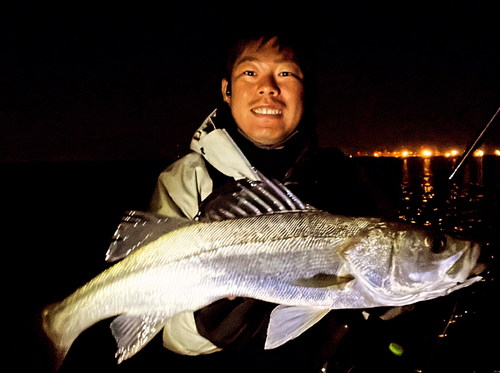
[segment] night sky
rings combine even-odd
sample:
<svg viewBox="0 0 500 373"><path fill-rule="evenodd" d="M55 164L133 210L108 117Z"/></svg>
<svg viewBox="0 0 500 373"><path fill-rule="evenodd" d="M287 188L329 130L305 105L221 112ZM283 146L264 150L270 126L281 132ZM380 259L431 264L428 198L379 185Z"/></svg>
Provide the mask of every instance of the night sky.
<svg viewBox="0 0 500 373"><path fill-rule="evenodd" d="M500 35L496 3L491 1L354 1L337 2L285 2L272 8L256 3L223 6L184 0L180 5L147 6L142 2L122 2L116 7L76 2L60 7L21 2L17 7L0 5L0 162L23 161L134 160L173 159L186 151L192 134L205 118L220 102L220 85L226 42L239 26L285 21L297 24L314 41L319 96L316 108L321 145L338 147L348 154L360 151L415 149L425 146L443 151L452 146L463 150L500 106ZM500 117L486 140L486 150L500 149Z"/></svg>

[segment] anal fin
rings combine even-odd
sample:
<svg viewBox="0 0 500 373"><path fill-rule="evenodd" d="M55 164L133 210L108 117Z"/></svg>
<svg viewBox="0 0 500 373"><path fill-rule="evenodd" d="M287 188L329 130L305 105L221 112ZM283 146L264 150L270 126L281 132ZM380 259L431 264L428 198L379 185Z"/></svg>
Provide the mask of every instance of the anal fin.
<svg viewBox="0 0 500 373"><path fill-rule="evenodd" d="M110 326L113 335L117 343L118 350L115 356L118 358L118 364L134 355L148 343L163 327L167 318L165 317L157 315L133 315L123 314L114 319Z"/></svg>

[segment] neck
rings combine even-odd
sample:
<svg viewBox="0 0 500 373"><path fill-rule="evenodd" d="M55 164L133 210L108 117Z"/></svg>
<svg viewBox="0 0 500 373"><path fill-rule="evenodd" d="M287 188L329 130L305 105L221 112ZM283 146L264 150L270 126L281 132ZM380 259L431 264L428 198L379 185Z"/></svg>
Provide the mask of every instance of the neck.
<svg viewBox="0 0 500 373"><path fill-rule="evenodd" d="M249 160L251 164L268 177L273 177L281 181L283 181L305 150L309 148L311 143L315 143L314 122L303 118L296 130L283 140L276 144L270 145L258 143L249 138L245 133L238 128L227 105L218 109L217 120L216 126L220 128L225 128L238 146Z"/></svg>
<svg viewBox="0 0 500 373"><path fill-rule="evenodd" d="M264 150L279 149L283 149L286 145L287 142L298 133L298 130L295 131L282 140L274 144L264 144L259 142L252 139L242 130L238 127L238 132L244 137L251 142L257 147Z"/></svg>

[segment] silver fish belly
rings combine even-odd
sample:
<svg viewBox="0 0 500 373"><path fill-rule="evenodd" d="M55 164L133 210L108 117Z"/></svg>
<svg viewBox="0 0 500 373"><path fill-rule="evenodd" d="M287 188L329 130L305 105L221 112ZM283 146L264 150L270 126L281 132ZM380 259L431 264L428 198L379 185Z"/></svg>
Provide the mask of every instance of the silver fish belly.
<svg viewBox="0 0 500 373"><path fill-rule="evenodd" d="M378 219L336 216L316 210L306 210L265 214L260 216L205 223L181 222L173 217L164 220L165 233L141 247L76 291L62 302L48 307L44 312L44 327L59 353L59 361L63 359L73 342L82 331L101 320L115 316L111 329L118 343L119 362L134 355L162 328L167 318L184 311L195 311L221 298L233 296L249 297L280 304L271 317L266 348L273 348L296 336L332 309L374 307L419 301L442 295L455 289L457 282L464 281L477 258L478 249L469 243L451 241L442 252L426 256L426 233L412 227L386 224ZM290 332L287 321L297 309L309 315L296 331ZM417 263L408 264L404 261L429 261L424 268ZM420 278L420 270L424 270L428 273ZM453 267L460 260L461 269ZM170 224L175 228L171 231L167 230ZM448 280L452 271L453 282ZM149 229L147 223L142 229ZM446 266L440 264L447 260Z"/></svg>

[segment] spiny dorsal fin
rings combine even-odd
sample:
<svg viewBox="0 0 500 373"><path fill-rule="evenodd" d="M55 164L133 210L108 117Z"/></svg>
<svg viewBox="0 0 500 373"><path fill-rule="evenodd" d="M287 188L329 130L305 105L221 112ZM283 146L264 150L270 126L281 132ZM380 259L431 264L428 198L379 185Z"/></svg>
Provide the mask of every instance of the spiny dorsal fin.
<svg viewBox="0 0 500 373"><path fill-rule="evenodd" d="M121 222L112 238L113 240L108 249L106 256L106 262L114 262L124 258L141 247L157 239L161 236L169 232L193 224L197 223L187 219L180 218L166 217L161 218L149 213L137 211L128 211L123 217Z"/></svg>
<svg viewBox="0 0 500 373"><path fill-rule="evenodd" d="M235 218L251 217L274 212L315 209L304 203L287 188L275 179L271 180L258 171L255 171L262 181L256 182L244 179L227 186L218 192L214 193L203 202L200 208L199 220L204 221L217 221ZM114 235L106 255L106 262L114 262L122 259L146 244L173 230L196 223L188 219L169 217L160 218L150 213L135 211L128 211L123 218Z"/></svg>
<svg viewBox="0 0 500 373"><path fill-rule="evenodd" d="M274 179L270 180L257 170L256 172L261 181L257 182L246 179L240 180L225 186L208 197L201 205L199 217L201 221L216 221L237 218L250 217L275 212L314 209L314 208L304 203L294 194L287 188L278 181Z"/></svg>

